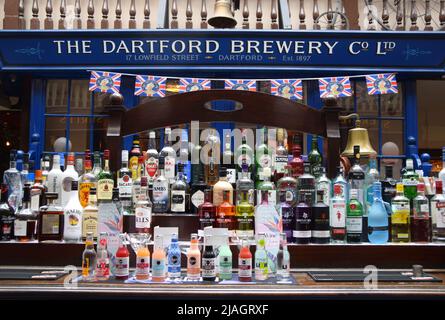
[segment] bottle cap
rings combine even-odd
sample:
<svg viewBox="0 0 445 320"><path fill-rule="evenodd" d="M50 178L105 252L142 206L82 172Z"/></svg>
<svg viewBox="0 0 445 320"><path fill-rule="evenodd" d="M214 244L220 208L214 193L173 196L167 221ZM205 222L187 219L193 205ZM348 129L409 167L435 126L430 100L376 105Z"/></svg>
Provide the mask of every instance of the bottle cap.
<svg viewBox="0 0 445 320"><path fill-rule="evenodd" d="M105 149L104 152L104 158L107 158L108 159L110 155L110 151L107 149Z"/></svg>
<svg viewBox="0 0 445 320"><path fill-rule="evenodd" d="M42 180L42 171L40 170L35 170L35 180Z"/></svg>
<svg viewBox="0 0 445 320"><path fill-rule="evenodd" d="M406 168L409 169L413 169L413 160L411 159L407 159L406 162Z"/></svg>

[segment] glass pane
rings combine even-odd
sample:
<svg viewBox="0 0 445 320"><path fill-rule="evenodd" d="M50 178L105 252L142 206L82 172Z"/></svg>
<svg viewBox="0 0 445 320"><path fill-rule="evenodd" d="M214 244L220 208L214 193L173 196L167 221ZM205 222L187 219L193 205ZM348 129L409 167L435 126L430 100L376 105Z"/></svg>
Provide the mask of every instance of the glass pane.
<svg viewBox="0 0 445 320"><path fill-rule="evenodd" d="M398 82L398 87L399 93L395 94L389 94L381 95L381 112L382 116L388 116L392 117L397 116L403 116L403 101L402 84Z"/></svg>
<svg viewBox="0 0 445 320"><path fill-rule="evenodd" d="M94 120L93 133L93 149L96 150L104 150L106 143L105 145L106 131L106 118L101 118L97 117L92 120L93 122Z"/></svg>
<svg viewBox="0 0 445 320"><path fill-rule="evenodd" d="M66 139L65 141L66 131L66 117L46 117L45 132L45 151L55 152L65 152L65 145Z"/></svg>
<svg viewBox="0 0 445 320"><path fill-rule="evenodd" d="M72 114L81 114L88 115L91 113L90 100L89 84L88 80L71 80L71 89L70 112Z"/></svg>
<svg viewBox="0 0 445 320"><path fill-rule="evenodd" d="M67 114L68 86L68 80L63 80L55 79L53 80L48 80L47 83L46 106L46 113L55 114Z"/></svg>
<svg viewBox="0 0 445 320"><path fill-rule="evenodd" d="M379 140L378 133L378 120L374 119L363 119L361 123L361 127L366 128L368 131L369 138L372 146L378 153Z"/></svg>
<svg viewBox="0 0 445 320"><path fill-rule="evenodd" d="M364 81L356 81L356 85L355 87L356 91L355 94L357 98L357 111L360 116L378 116L378 101L379 95L369 95L367 91L366 82Z"/></svg>
<svg viewBox="0 0 445 320"><path fill-rule="evenodd" d="M70 120L70 141L72 145L71 151L78 152L84 151L85 149L89 149L90 144L89 139L89 127L90 119L83 117L71 117Z"/></svg>
<svg viewBox="0 0 445 320"><path fill-rule="evenodd" d="M109 98L110 94L106 93L96 92L94 92L94 114L100 114L104 112L105 110L105 106L109 104Z"/></svg>
<svg viewBox="0 0 445 320"><path fill-rule="evenodd" d="M382 120L382 155L390 156L399 155L403 155L404 153L403 124L403 120ZM383 166L386 164L390 164L394 166L393 172L395 178L400 177L400 171L402 168L402 159L382 159L381 162L383 162Z"/></svg>

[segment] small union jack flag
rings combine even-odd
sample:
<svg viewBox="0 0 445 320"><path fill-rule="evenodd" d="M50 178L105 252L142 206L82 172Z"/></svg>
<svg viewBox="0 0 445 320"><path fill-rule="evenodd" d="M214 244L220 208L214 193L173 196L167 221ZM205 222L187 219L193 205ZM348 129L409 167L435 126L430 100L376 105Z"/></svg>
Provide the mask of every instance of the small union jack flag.
<svg viewBox="0 0 445 320"><path fill-rule="evenodd" d="M186 78L181 78L179 82L179 91L180 93L187 92L204 90L208 90L211 89L211 80L207 79Z"/></svg>
<svg viewBox="0 0 445 320"><path fill-rule="evenodd" d="M389 74L385 74L367 75L366 78L368 93L369 95L384 94L394 93L398 93L397 81L394 73Z"/></svg>
<svg viewBox="0 0 445 320"><path fill-rule="evenodd" d="M298 79L296 80L285 79L281 80L271 80L271 94L276 95L293 100L303 100L303 96L302 91L303 93L302 81Z"/></svg>
<svg viewBox="0 0 445 320"><path fill-rule="evenodd" d="M241 80L237 79L239 80L225 80L225 89L236 90L255 91L256 91L256 81L254 80Z"/></svg>
<svg viewBox="0 0 445 320"><path fill-rule="evenodd" d="M320 97L323 98L333 97L335 98L352 96L352 91L349 77L333 77L329 78L320 78L319 81Z"/></svg>
<svg viewBox="0 0 445 320"><path fill-rule="evenodd" d="M134 94L137 96L165 97L166 83L167 78L163 77L149 76L137 75L136 77L135 90Z"/></svg>
<svg viewBox="0 0 445 320"><path fill-rule="evenodd" d="M120 86L121 80L121 73L104 72L96 71L91 71L91 75L89 85L89 91L95 92L110 93L119 93Z"/></svg>

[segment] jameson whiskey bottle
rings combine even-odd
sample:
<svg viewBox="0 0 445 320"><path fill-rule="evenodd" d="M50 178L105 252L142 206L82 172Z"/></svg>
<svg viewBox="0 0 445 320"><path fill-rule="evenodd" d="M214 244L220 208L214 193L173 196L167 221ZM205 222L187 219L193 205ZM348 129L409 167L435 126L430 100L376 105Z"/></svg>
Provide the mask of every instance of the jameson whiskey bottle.
<svg viewBox="0 0 445 320"><path fill-rule="evenodd" d="M110 200L112 199L113 191L113 186L114 184L113 177L110 171L109 166L109 162L110 152L107 148L107 150L104 150L104 166L103 170L99 173L98 178L98 184L97 197L98 201L106 200Z"/></svg>
<svg viewBox="0 0 445 320"><path fill-rule="evenodd" d="M129 167L132 175L132 179L135 180L139 174L140 171L139 166L139 157L142 155L139 143L139 136L135 135L133 139L133 146L130 152L129 157L130 155L129 162Z"/></svg>

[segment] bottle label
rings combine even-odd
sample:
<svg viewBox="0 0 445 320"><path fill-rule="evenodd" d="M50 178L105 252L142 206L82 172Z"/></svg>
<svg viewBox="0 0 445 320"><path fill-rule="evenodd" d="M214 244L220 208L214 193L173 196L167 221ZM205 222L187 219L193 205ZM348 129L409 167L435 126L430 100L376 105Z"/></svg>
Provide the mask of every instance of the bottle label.
<svg viewBox="0 0 445 320"><path fill-rule="evenodd" d="M219 272L220 276L231 276L232 274L232 257L230 256L220 256L219 259Z"/></svg>
<svg viewBox="0 0 445 320"><path fill-rule="evenodd" d="M64 235L71 239L74 238L80 238L81 236L81 227L82 229L81 221L82 211L77 209L73 209L67 208L64 213L65 217Z"/></svg>
<svg viewBox="0 0 445 320"><path fill-rule="evenodd" d="M167 209L168 204L169 200L169 185L167 180L163 180L161 181L155 181L153 185L153 203L156 208L160 208L164 209L159 211L166 211Z"/></svg>
<svg viewBox="0 0 445 320"><path fill-rule="evenodd" d="M330 231L328 230L312 230L312 237L315 238L330 238Z"/></svg>
<svg viewBox="0 0 445 320"><path fill-rule="evenodd" d="M124 277L129 275L129 257L116 257L115 270L114 272L116 277Z"/></svg>
<svg viewBox="0 0 445 320"><path fill-rule="evenodd" d="M136 207L135 212L135 225L136 229L146 229L150 228L151 224L151 208L149 207Z"/></svg>
<svg viewBox="0 0 445 320"><path fill-rule="evenodd" d="M438 228L445 228L445 201L439 201L433 206L432 204L432 214Z"/></svg>
<svg viewBox="0 0 445 320"><path fill-rule="evenodd" d="M204 192L200 190L198 190L192 195L191 200L192 203L195 208L198 208L200 205L204 203Z"/></svg>
<svg viewBox="0 0 445 320"><path fill-rule="evenodd" d="M151 157L146 161L146 165L145 166L148 177L148 181L151 185L152 184L157 175L158 167L158 159L155 158L155 157Z"/></svg>
<svg viewBox="0 0 445 320"><path fill-rule="evenodd" d="M150 257L148 256L137 256L136 259L136 269L135 274L138 275L144 275L148 276L149 275L150 263Z"/></svg>
<svg viewBox="0 0 445 320"><path fill-rule="evenodd" d="M64 177L62 181L62 188L64 192L70 192L71 190L72 180L73 182L74 178L69 176L65 177Z"/></svg>
<svg viewBox="0 0 445 320"><path fill-rule="evenodd" d="M347 199L346 188L345 184L343 183L336 183L333 188L335 189L336 188L340 188L341 192L340 190L340 196L341 194L342 198Z"/></svg>
<svg viewBox="0 0 445 320"><path fill-rule="evenodd" d="M39 211L40 203L41 191L39 190L32 190L31 193L31 203L30 207L32 211Z"/></svg>
<svg viewBox="0 0 445 320"><path fill-rule="evenodd" d="M418 182L418 180L414 178L404 178L406 179L402 179L402 182L404 186L417 186Z"/></svg>
<svg viewBox="0 0 445 320"><path fill-rule="evenodd" d="M55 235L59 234L60 230L60 215L54 214L42 214L42 227L41 225L42 234L47 235Z"/></svg>
<svg viewBox="0 0 445 320"><path fill-rule="evenodd" d="M293 232L293 236L296 238L311 238L312 234L312 231L310 230L294 230Z"/></svg>
<svg viewBox="0 0 445 320"><path fill-rule="evenodd" d="M176 161L175 157L170 156L166 156L165 159L164 173L166 178L171 180L175 178L175 161Z"/></svg>
<svg viewBox="0 0 445 320"><path fill-rule="evenodd" d="M82 224L82 237L84 237L85 238L88 232L92 232L94 237L97 237L98 223L98 219L97 212L85 212L82 216L83 223Z"/></svg>
<svg viewBox="0 0 445 320"><path fill-rule="evenodd" d="M274 164L276 172L282 174L286 173L285 172L285 168L288 164L288 156L276 156L275 159L275 164Z"/></svg>
<svg viewBox="0 0 445 320"><path fill-rule="evenodd" d="M163 259L154 259L153 257L152 262L152 277L165 277L166 265L165 260Z"/></svg>
<svg viewBox="0 0 445 320"><path fill-rule="evenodd" d="M102 179L98 181L98 185L97 196L98 200L111 200L112 198L112 194L114 182L112 179Z"/></svg>
<svg viewBox="0 0 445 320"><path fill-rule="evenodd" d="M174 212L185 212L185 191L183 190L172 190L171 193L171 211Z"/></svg>
<svg viewBox="0 0 445 320"><path fill-rule="evenodd" d="M118 179L119 197L122 198L128 198L132 196L133 182L131 176L128 174L124 174Z"/></svg>
<svg viewBox="0 0 445 320"><path fill-rule="evenodd" d="M88 182L83 182L85 183L80 183L79 188L79 200L82 206L82 207L86 207L88 205L90 189L93 187L94 187L94 183Z"/></svg>
<svg viewBox="0 0 445 320"><path fill-rule="evenodd" d="M202 276L205 277L216 277L215 260L215 258L202 258Z"/></svg>
<svg viewBox="0 0 445 320"><path fill-rule="evenodd" d="M14 225L14 235L17 236L26 236L27 234L27 221L19 220L15 220Z"/></svg>
<svg viewBox="0 0 445 320"><path fill-rule="evenodd" d="M109 258L102 259L104 258L100 259L97 259L96 264L95 272L95 276L99 278L108 277L110 274Z"/></svg>
<svg viewBox="0 0 445 320"><path fill-rule="evenodd" d="M232 168L227 168L227 179L229 183L234 184L236 183L236 169Z"/></svg>
<svg viewBox="0 0 445 320"><path fill-rule="evenodd" d="M347 233L362 233L362 221L363 221L362 217L348 217L346 220L346 229Z"/></svg>
<svg viewBox="0 0 445 320"><path fill-rule="evenodd" d="M323 191L323 203L329 207L330 201L331 190L329 182L320 182L317 186L317 190L319 190Z"/></svg>
<svg viewBox="0 0 445 320"><path fill-rule="evenodd" d="M180 253L178 254L170 254L168 257L168 272L174 274L180 274L181 270L181 264Z"/></svg>
<svg viewBox="0 0 445 320"><path fill-rule="evenodd" d="M250 278L252 277L252 259L250 258L239 258L238 264L239 274L239 278L245 278L243 277Z"/></svg>
<svg viewBox="0 0 445 320"><path fill-rule="evenodd" d="M257 275L261 275L264 277L266 277L268 273L268 262L267 257L261 258L259 258L255 257L255 274Z"/></svg>
<svg viewBox="0 0 445 320"><path fill-rule="evenodd" d="M345 203L334 203L331 205L330 216L330 226L334 228L345 228L346 221L345 220L346 216L345 218L346 207Z"/></svg>
<svg viewBox="0 0 445 320"><path fill-rule="evenodd" d="M404 205L398 204L392 204L392 208L391 221L392 224L408 224L409 222L410 211L409 207Z"/></svg>
<svg viewBox="0 0 445 320"><path fill-rule="evenodd" d="M276 190L268 190L268 201L269 205L277 206L276 205ZM259 205L262 201L261 192L261 190L257 190L257 198Z"/></svg>
<svg viewBox="0 0 445 320"><path fill-rule="evenodd" d="M187 275L188 277L199 276L200 274L200 267L199 258L198 258L194 256L190 256L187 260Z"/></svg>
<svg viewBox="0 0 445 320"><path fill-rule="evenodd" d="M294 203L297 201L297 197L296 190L293 188L287 188L285 191L285 196L286 202L293 204Z"/></svg>

